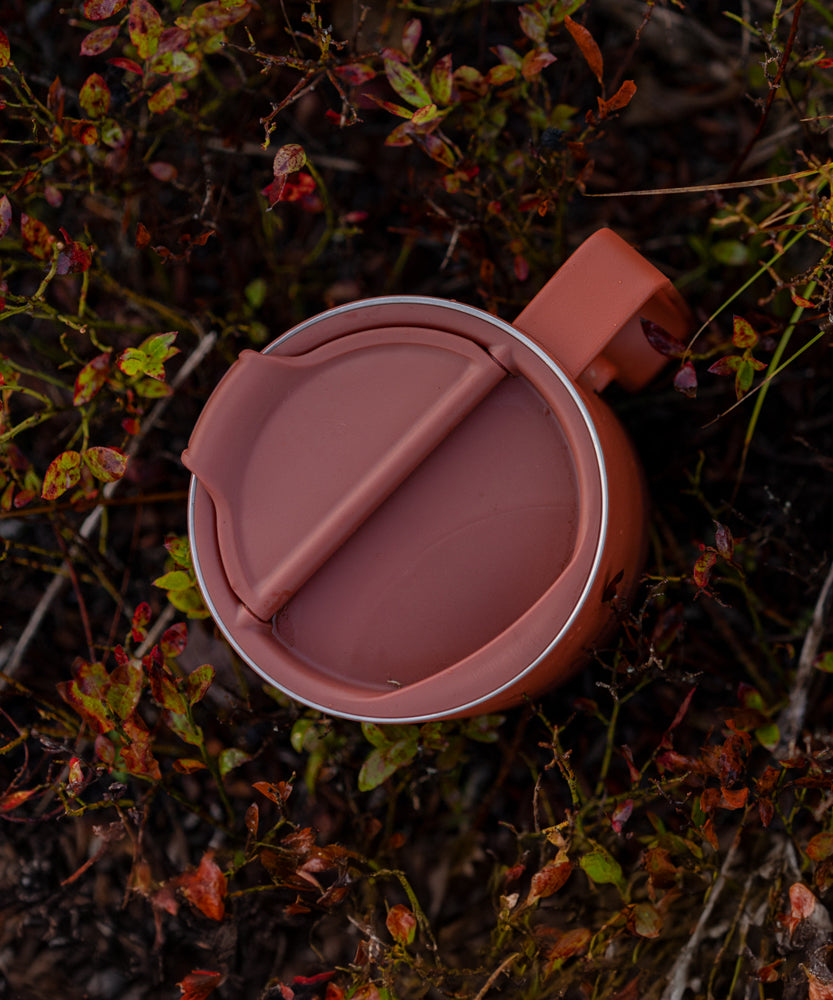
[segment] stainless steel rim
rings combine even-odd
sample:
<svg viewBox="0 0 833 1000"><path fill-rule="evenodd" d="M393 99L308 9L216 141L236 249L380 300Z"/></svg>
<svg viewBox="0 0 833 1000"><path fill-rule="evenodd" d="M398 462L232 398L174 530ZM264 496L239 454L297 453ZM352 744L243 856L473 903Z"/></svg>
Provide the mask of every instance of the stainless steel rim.
<svg viewBox="0 0 833 1000"><path fill-rule="evenodd" d="M464 314L497 327L521 343L544 363L558 379L571 398L585 424L594 448L600 479L601 510L599 535L593 560L585 585L569 617L552 640L531 663L503 684L478 698L436 713L419 715L385 716L361 715L339 711L300 696L274 679L255 663L240 645L222 619L208 591L200 564L195 538L194 511L198 479L192 474L188 501L188 531L192 560L198 585L210 613L228 642L248 665L268 683L293 699L327 714L353 720L387 724L417 723L452 717L475 708L505 691L534 670L553 652L563 636L569 630L584 606L597 577L603 554L609 519L609 495L606 469L600 441L592 417L571 382L550 356L531 339L508 323L481 310L463 303L431 297L407 295L378 297L346 304L329 310L299 324L269 344L262 352L267 354L298 334L321 321L358 310L367 311L380 306L406 305L439 308Z"/></svg>

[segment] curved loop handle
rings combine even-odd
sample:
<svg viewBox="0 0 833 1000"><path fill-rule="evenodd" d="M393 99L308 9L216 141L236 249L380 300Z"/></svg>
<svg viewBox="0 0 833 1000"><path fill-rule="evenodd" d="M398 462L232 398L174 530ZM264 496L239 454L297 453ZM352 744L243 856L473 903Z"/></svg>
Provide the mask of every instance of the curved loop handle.
<svg viewBox="0 0 833 1000"><path fill-rule="evenodd" d="M690 313L682 298L667 278L613 231L603 228L584 241L515 320L514 325L532 338L574 379L586 388L599 391L613 380L632 392L645 385L660 371L667 359L650 345L641 328L641 318L653 321L679 340L684 340L691 327Z"/></svg>

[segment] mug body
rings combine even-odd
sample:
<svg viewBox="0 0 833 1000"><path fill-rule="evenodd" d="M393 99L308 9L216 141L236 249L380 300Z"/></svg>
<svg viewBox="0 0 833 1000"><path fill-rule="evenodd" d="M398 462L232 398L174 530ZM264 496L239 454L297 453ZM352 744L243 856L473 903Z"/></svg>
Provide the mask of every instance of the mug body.
<svg viewBox="0 0 833 1000"><path fill-rule="evenodd" d="M539 695L569 677L606 638L637 584L646 545L646 498L639 464L622 426L595 392L584 389L534 338L490 314L463 304L416 296L392 296L339 306L293 328L258 354L246 352L219 384L201 416L182 461L192 470L188 529L197 578L211 615L239 655L263 678L292 697L327 713L379 724L463 717L502 709Z"/></svg>

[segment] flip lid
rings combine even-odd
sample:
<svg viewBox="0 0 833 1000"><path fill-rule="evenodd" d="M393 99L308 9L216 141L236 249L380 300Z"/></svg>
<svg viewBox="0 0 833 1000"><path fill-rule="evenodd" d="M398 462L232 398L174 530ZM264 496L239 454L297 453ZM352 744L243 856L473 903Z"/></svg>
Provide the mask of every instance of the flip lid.
<svg viewBox="0 0 833 1000"><path fill-rule="evenodd" d="M182 460L193 473L191 531L197 573L214 618L250 664L289 694L329 711L354 717L415 718L435 713L438 697L449 709L485 697L542 654L574 617L598 562L606 500L603 469L592 423L574 387L542 349L503 322L470 307L428 300L379 300L334 310L292 331L262 354L245 350L216 388L198 422Z"/></svg>

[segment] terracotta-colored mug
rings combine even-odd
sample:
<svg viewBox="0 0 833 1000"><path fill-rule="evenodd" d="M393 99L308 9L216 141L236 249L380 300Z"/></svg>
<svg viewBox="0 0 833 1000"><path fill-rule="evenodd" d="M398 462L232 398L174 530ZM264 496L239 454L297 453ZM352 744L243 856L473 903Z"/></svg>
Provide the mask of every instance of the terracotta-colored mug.
<svg viewBox="0 0 833 1000"><path fill-rule="evenodd" d="M612 380L636 390L657 374L664 360L647 342L639 319L651 320L682 339L688 327L688 311L668 279L610 230L601 230L584 242L511 325L481 310L455 302L411 295L374 298L334 308L289 330L260 353L244 351L212 393L182 459L193 474L188 512L192 553L200 588L213 617L235 649L262 677L294 698L330 714L385 723L460 717L501 709L540 694L568 677L614 623L610 593L628 600L636 586L646 545L646 504L639 464L621 425L596 393Z"/></svg>

